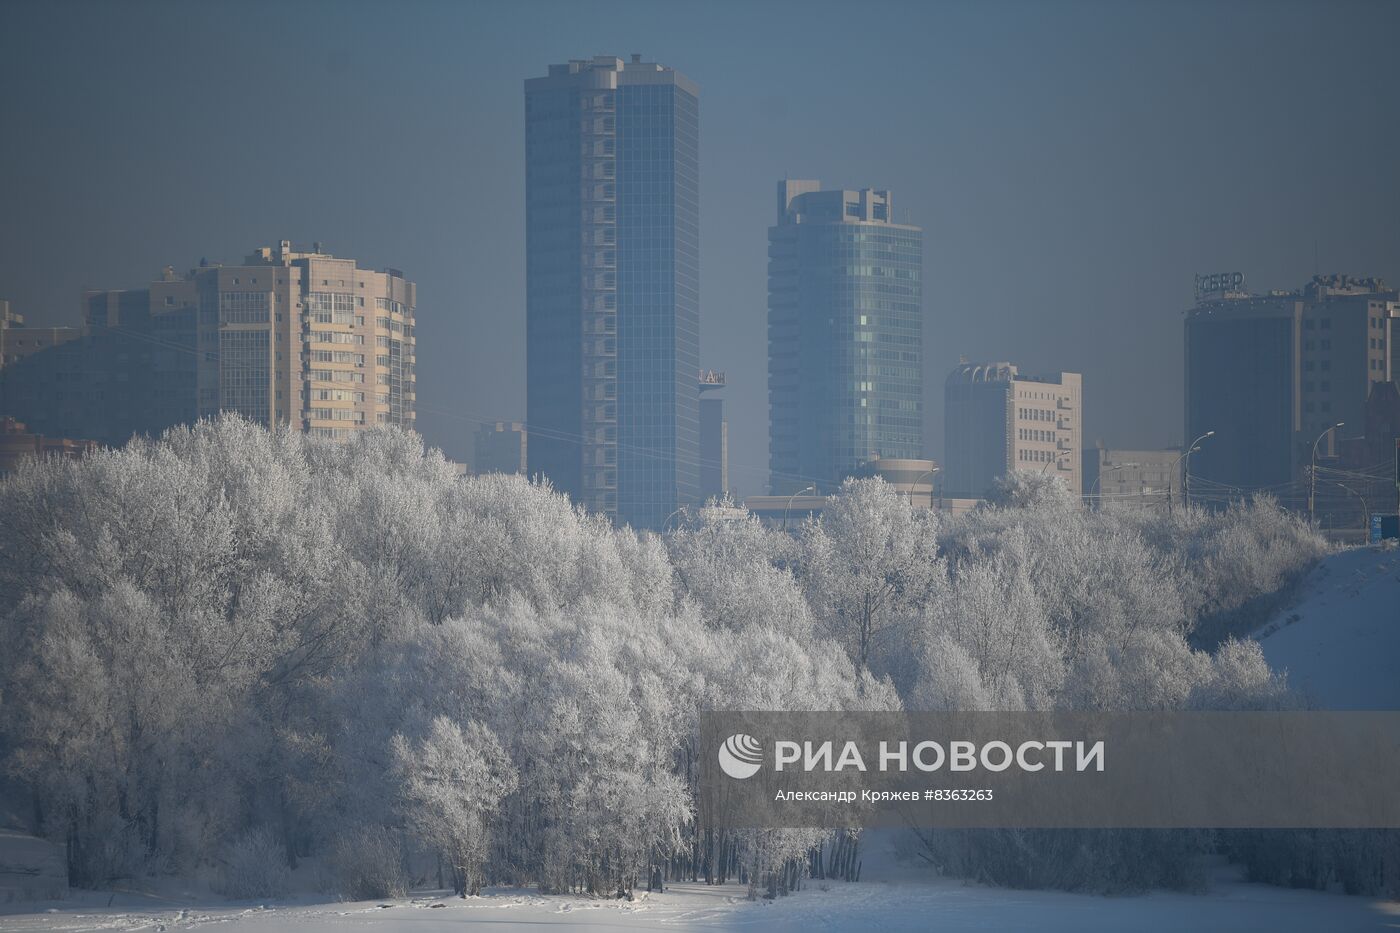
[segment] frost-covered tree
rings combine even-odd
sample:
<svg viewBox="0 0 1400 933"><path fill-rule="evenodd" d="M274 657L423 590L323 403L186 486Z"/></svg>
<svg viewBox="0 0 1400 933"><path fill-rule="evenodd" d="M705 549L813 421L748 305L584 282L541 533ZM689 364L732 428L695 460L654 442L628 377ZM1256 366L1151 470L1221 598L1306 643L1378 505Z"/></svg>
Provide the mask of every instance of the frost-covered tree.
<svg viewBox="0 0 1400 933"><path fill-rule="evenodd" d="M393 740L394 769L400 781L404 813L419 836L445 856L451 868L455 892L463 897L480 894L490 838L490 826L502 799L516 788L513 764L493 733L479 723L470 721L464 729L446 717L436 717L426 735L418 740L410 740L399 734Z"/></svg>
<svg viewBox="0 0 1400 933"><path fill-rule="evenodd" d="M931 510L915 510L892 487L878 479L848 479L819 518L803 527L800 557L800 575L822 633L844 645L859 669L887 660L887 652L899 652L899 640L921 608L937 596L944 574L937 553L937 519Z"/></svg>

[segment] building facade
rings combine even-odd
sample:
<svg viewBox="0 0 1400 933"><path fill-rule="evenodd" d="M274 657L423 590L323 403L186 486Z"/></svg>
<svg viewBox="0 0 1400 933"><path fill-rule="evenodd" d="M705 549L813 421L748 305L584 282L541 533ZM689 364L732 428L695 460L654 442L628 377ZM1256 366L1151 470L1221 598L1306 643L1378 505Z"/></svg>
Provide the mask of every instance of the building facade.
<svg viewBox="0 0 1400 933"><path fill-rule="evenodd" d="M14 470L26 459L32 457L42 458L52 456L76 459L97 449L99 445L95 441L50 437L32 433L26 425L12 418L0 418L0 476Z"/></svg>
<svg viewBox="0 0 1400 933"><path fill-rule="evenodd" d="M945 496L963 498L985 497L997 478L1015 470L1059 477L1076 496L1082 495L1082 379L1080 374L1065 372L1042 376L1024 376L1009 362L961 363L945 381L945 452L942 488Z"/></svg>
<svg viewBox="0 0 1400 933"><path fill-rule="evenodd" d="M730 491L728 469L728 424L725 416L724 399L718 394L726 384L726 373L703 369L699 375L700 460L699 483L701 500L722 499Z"/></svg>
<svg viewBox="0 0 1400 933"><path fill-rule="evenodd" d="M91 299L84 302L84 326L72 329L65 339L17 357L0 370L0 413L24 422L36 435L91 439L110 446L122 445L135 434L156 435L176 424L195 421L197 359L194 311L187 309L152 315L146 290L107 293L99 309Z"/></svg>
<svg viewBox="0 0 1400 933"><path fill-rule="evenodd" d="M1319 275L1301 290L1254 295L1237 289L1204 293L1185 320L1185 439L1216 432L1191 458L1191 479L1224 496L1267 490L1293 505L1305 498L1300 484L1311 461L1313 442L1320 437L1319 454L1329 455L1341 438L1328 427L1344 421L1344 435L1358 432L1372 385L1392 379L1395 320L1400 314L1400 295L1379 280Z"/></svg>
<svg viewBox="0 0 1400 933"><path fill-rule="evenodd" d="M1152 506L1169 507L1170 503L1181 500L1181 472L1182 452L1180 448L1132 450L1106 448L1101 443L1093 448L1084 449L1083 468L1084 498L1094 508L1125 506L1136 508Z"/></svg>
<svg viewBox="0 0 1400 933"><path fill-rule="evenodd" d="M895 223L889 191L822 190L818 181L789 180L778 183L777 224L769 229L768 311L770 434L770 489L776 496L814 485L824 493L835 489L842 479L873 458L917 459L923 455L922 304L922 229Z"/></svg>
<svg viewBox="0 0 1400 933"><path fill-rule="evenodd" d="M629 62L608 55L550 66L547 76L526 80L527 422L531 436L531 467L589 509L641 528L660 528L676 509L699 501L699 169L698 87L681 73L634 55Z"/></svg>
<svg viewBox="0 0 1400 933"><path fill-rule="evenodd" d="M396 270L373 272L319 250L300 250L283 240L279 246L260 248L236 266L202 265L182 275L169 268L145 289L93 290L85 294L83 336L29 357L5 373L5 412L28 423L37 432L122 444L134 434L157 434L169 427L230 410L263 425L289 425L312 434L343 440L360 430L387 423L413 427L415 400L415 287Z"/></svg>
<svg viewBox="0 0 1400 933"><path fill-rule="evenodd" d="M40 327L26 326L24 317L12 309L10 301L0 300L0 369L9 364L15 364L30 355L80 337L82 331L73 327Z"/></svg>
<svg viewBox="0 0 1400 933"><path fill-rule="evenodd" d="M925 509L938 507L938 502L935 494L937 476L941 469L934 461L926 459L875 458L862 464L852 475L859 478L880 478L898 494L908 500L912 507Z"/></svg>
<svg viewBox="0 0 1400 933"><path fill-rule="evenodd" d="M481 426L475 433L474 444L473 472L478 474L491 473L515 473L526 474L528 470L528 438L525 425L519 422L497 422Z"/></svg>

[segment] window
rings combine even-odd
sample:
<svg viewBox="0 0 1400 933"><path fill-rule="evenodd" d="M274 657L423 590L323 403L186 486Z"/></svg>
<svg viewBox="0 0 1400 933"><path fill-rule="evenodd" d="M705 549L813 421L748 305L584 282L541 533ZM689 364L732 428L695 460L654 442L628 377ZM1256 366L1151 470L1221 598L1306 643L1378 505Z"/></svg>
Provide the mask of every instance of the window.
<svg viewBox="0 0 1400 933"><path fill-rule="evenodd" d="M269 317L270 293L264 292L231 291L219 293L219 304L220 320L226 324L243 324L266 323Z"/></svg>

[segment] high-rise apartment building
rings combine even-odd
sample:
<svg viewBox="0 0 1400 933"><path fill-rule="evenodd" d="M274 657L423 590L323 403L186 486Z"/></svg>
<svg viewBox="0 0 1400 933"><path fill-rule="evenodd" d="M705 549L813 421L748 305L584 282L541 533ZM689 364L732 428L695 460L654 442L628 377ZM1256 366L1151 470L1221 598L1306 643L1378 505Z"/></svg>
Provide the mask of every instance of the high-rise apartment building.
<svg viewBox="0 0 1400 933"><path fill-rule="evenodd" d="M945 382L945 445L942 484L944 496L974 498L985 496L997 478L1015 470L1059 477L1077 497L1082 494L1082 380L1080 374L1066 372L1041 376L1023 376L1011 362L961 363Z"/></svg>
<svg viewBox="0 0 1400 933"><path fill-rule="evenodd" d="M788 180L777 184L777 224L769 229L769 288L768 311L770 432L770 488L775 495L790 494L811 485L827 493L866 462L876 458L916 459L922 456L922 229L895 222L889 191L821 190L820 181Z"/></svg>
<svg viewBox="0 0 1400 933"><path fill-rule="evenodd" d="M1340 438L1326 428L1345 421L1344 436L1358 432L1372 385L1392 378L1395 319L1400 313L1400 295L1378 280L1319 275L1301 290L1251 294L1237 288L1203 292L1185 320L1185 439L1189 441L1214 430L1215 434L1190 457L1191 476L1235 495L1268 489L1287 502L1302 499L1297 484L1311 460L1313 443L1321 436L1318 453L1326 456Z"/></svg>
<svg viewBox="0 0 1400 933"><path fill-rule="evenodd" d="M698 502L699 446L699 312L698 87L683 74L635 55L629 61L607 56L550 66L547 76L526 80L527 406L531 468L590 509L639 527L660 528L677 508Z"/></svg>
<svg viewBox="0 0 1400 933"><path fill-rule="evenodd" d="M415 401L415 287L396 270L373 272L319 250L298 250L285 240L278 247L259 248L239 266L202 265L181 276L171 268L144 289L89 291L84 297L84 335L48 352L31 356L6 376L6 413L22 419L38 432L121 443L135 433L154 434L174 425L230 410L264 425L287 424L317 435L343 439L355 431L382 424L413 426Z"/></svg>

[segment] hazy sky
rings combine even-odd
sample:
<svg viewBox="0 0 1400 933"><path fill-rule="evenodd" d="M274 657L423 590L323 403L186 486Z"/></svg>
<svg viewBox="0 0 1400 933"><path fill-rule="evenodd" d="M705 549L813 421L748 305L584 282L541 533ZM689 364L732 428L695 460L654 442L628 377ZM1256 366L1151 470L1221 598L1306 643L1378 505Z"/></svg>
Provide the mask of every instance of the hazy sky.
<svg viewBox="0 0 1400 933"><path fill-rule="evenodd" d="M183 271L204 258L234 263L257 245L320 240L330 252L402 270L419 285L418 424L430 442L465 460L478 421L524 418L523 80L569 58L638 53L681 70L701 85L702 363L729 374L731 482L741 493L760 493L766 477L766 227L773 222L775 182L784 175L893 190L897 219L925 227L927 452L942 453L942 379L960 357L1013 360L1025 371L1078 370L1085 375L1086 443L1154 447L1181 441L1181 312L1191 303L1194 272L1243 271L1251 288L1297 287L1316 270L1400 277L1400 3L846 3L662 2L92 3L0 1L0 294L36 322L77 323L83 287L140 287L169 263Z"/></svg>

